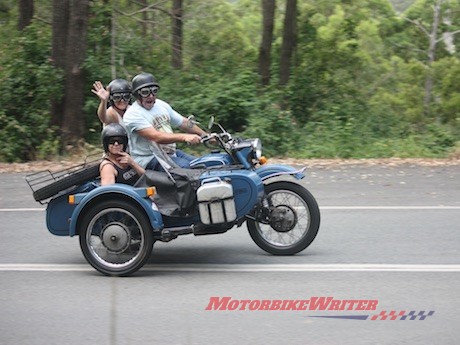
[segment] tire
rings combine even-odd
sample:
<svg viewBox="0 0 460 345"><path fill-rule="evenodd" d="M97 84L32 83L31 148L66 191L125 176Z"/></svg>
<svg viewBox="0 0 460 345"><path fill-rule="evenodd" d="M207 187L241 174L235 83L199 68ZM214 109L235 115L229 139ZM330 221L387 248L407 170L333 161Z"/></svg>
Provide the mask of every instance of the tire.
<svg viewBox="0 0 460 345"><path fill-rule="evenodd" d="M128 276L139 270L150 257L154 243L153 234L150 223L147 217L139 208L124 200L107 200L97 203L86 212L79 223L79 235L80 247L85 258L91 266L103 274L111 276Z"/></svg>
<svg viewBox="0 0 460 345"><path fill-rule="evenodd" d="M300 252L307 248L313 241L318 233L320 222L320 214L318 205L315 199L308 190L297 184L290 182L281 181L272 183L265 185L265 193L271 210L268 217L268 222L261 223L254 220L248 219L247 222L248 230L251 237L260 248L269 253L275 255L292 255Z"/></svg>
<svg viewBox="0 0 460 345"><path fill-rule="evenodd" d="M99 164L91 165L92 166L85 167L67 176L61 178L52 183L41 188L33 192L33 196L35 201L39 201L44 200L53 196L59 193L59 192L75 185L81 184L92 179L96 178L99 174Z"/></svg>

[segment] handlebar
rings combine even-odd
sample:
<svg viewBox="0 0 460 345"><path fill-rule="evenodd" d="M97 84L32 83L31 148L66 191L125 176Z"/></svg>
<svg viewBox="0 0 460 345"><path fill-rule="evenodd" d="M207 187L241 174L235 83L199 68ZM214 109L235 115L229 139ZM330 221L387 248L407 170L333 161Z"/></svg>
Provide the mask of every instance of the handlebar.
<svg viewBox="0 0 460 345"><path fill-rule="evenodd" d="M205 134L201 139L201 143L202 143L207 147L209 147L210 142L218 142L221 147L225 148L225 144L232 140L232 137L230 133L226 132L222 133L213 133Z"/></svg>

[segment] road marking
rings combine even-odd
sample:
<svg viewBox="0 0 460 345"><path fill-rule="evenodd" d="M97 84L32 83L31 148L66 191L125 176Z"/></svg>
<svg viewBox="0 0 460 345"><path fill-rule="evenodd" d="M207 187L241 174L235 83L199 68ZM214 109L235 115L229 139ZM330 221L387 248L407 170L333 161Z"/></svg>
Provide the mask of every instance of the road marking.
<svg viewBox="0 0 460 345"><path fill-rule="evenodd" d="M320 206L320 210L381 210L460 210L460 206ZM46 208L0 208L0 212L29 212L46 211Z"/></svg>
<svg viewBox="0 0 460 345"><path fill-rule="evenodd" d="M460 210L460 206L327 206L321 207L320 205L320 210Z"/></svg>
<svg viewBox="0 0 460 345"><path fill-rule="evenodd" d="M198 272L460 272L460 264L365 264L273 264L266 265L260 264L156 264L154 265L145 265L141 270L145 271ZM87 271L94 270L90 265L80 264L0 264L0 271L29 272L64 272Z"/></svg>
<svg viewBox="0 0 460 345"><path fill-rule="evenodd" d="M4 209L0 209L0 212L29 212L44 211L47 209L43 208L14 208L8 209L2 208Z"/></svg>

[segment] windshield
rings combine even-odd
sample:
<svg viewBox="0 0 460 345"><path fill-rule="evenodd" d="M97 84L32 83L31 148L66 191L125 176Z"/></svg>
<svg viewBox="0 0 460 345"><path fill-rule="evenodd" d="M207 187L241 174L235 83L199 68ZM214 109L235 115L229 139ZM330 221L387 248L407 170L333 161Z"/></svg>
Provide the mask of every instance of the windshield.
<svg viewBox="0 0 460 345"><path fill-rule="evenodd" d="M150 146L152 150L152 151L165 171L167 171L175 167L179 167L172 159L169 155L164 152L158 144L152 141Z"/></svg>

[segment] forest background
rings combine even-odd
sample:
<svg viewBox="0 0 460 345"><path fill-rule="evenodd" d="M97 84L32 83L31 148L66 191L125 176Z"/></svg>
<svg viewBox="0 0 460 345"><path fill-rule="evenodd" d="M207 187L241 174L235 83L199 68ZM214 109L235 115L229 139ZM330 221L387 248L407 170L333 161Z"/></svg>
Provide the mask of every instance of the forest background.
<svg viewBox="0 0 460 345"><path fill-rule="evenodd" d="M106 85L114 78L130 79L141 71L153 73L161 84L160 97L184 115L194 114L205 126L211 114L229 130L246 137L261 137L267 156L306 158L446 157L460 155L460 54L458 45L460 34L460 0L341 0L46 0L0 0L0 162L19 162L44 159L100 147L100 123L96 114L99 99L91 93L92 83L99 79Z"/></svg>

